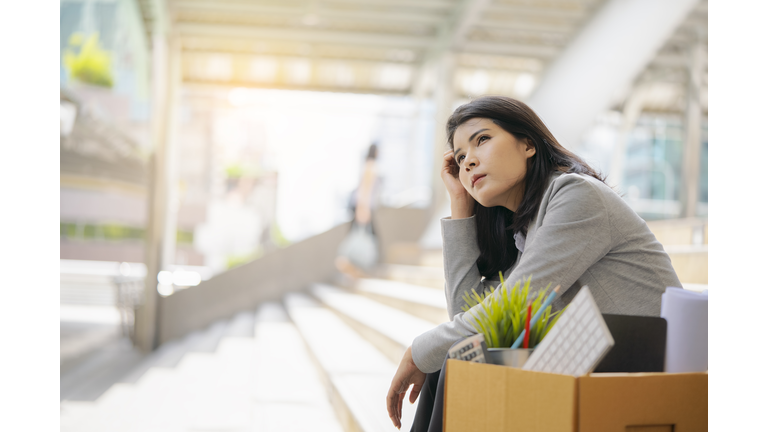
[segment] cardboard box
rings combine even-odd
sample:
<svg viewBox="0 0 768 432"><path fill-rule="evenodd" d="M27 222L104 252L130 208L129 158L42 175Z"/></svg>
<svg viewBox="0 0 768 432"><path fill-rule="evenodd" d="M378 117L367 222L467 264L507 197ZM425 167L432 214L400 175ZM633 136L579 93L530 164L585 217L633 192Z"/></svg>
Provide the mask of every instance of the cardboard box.
<svg viewBox="0 0 768 432"><path fill-rule="evenodd" d="M578 377L529 371L501 366L453 360L448 360L446 367L444 432L468 431L583 432L695 432L706 431L708 426L708 373L667 374L663 373L599 373Z"/></svg>

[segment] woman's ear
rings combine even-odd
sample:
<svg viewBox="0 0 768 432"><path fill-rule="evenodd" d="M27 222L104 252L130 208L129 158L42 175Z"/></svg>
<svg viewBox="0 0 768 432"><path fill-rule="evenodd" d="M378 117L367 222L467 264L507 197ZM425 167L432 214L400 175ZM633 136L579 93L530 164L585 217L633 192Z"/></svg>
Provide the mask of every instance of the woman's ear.
<svg viewBox="0 0 768 432"><path fill-rule="evenodd" d="M527 137L524 138L525 146L525 153L527 158L529 158L536 154L536 148L533 143L531 139Z"/></svg>

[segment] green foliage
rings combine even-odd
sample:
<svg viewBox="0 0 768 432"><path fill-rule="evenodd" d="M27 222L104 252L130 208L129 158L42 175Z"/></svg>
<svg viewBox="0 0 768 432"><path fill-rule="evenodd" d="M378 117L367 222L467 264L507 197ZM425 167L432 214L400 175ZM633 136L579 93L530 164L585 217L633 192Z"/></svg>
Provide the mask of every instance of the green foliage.
<svg viewBox="0 0 768 432"><path fill-rule="evenodd" d="M227 178L239 178L243 176L243 172L244 170L242 166L240 165L235 164L235 165L228 166L225 170Z"/></svg>
<svg viewBox="0 0 768 432"><path fill-rule="evenodd" d="M177 243L188 244L193 244L194 242L194 233L190 231L177 230L177 237L176 239Z"/></svg>
<svg viewBox="0 0 768 432"><path fill-rule="evenodd" d="M230 165L225 169L226 177L230 179L237 179L243 177L257 177L261 174L261 170L258 167L251 164L236 163Z"/></svg>
<svg viewBox="0 0 768 432"><path fill-rule="evenodd" d="M84 226L83 233L83 238L88 239L94 239L98 237L100 237L101 231L102 233L101 227L94 225L87 224Z"/></svg>
<svg viewBox="0 0 768 432"><path fill-rule="evenodd" d="M461 309L474 317L473 328L484 335L486 343L489 348L509 348L524 330L526 319L531 277L527 279L521 288L521 281L517 281L511 290L501 275L501 282L500 287L496 289L492 288L481 295L473 289L471 294L467 292L463 297L466 305ZM552 314L550 305L544 311L540 319L535 322L531 322L531 333L528 345L533 348L540 343L559 318L562 311ZM549 286L535 294L532 303L532 316L537 313L545 299L545 295ZM479 308L471 309L479 304Z"/></svg>
<svg viewBox="0 0 768 432"><path fill-rule="evenodd" d="M143 241L145 236L145 229L138 227L107 223L103 224L80 224L69 222L60 222L60 236L69 240L93 240L100 241L104 240L111 241ZM176 238L178 244L194 244L194 232L178 229Z"/></svg>
<svg viewBox="0 0 768 432"><path fill-rule="evenodd" d="M276 222L273 222L270 228L270 238L274 244L281 248L285 247L291 244L290 240L286 239Z"/></svg>
<svg viewBox="0 0 768 432"><path fill-rule="evenodd" d="M84 37L81 33L74 33L69 40L69 46L80 47L78 54L70 47L65 48L63 62L71 77L85 83L111 88L113 85L113 81L111 69L111 54L99 46L99 36L96 32L83 41Z"/></svg>
<svg viewBox="0 0 768 432"><path fill-rule="evenodd" d="M227 255L226 259L226 263L227 269L231 269L259 258L264 254L262 249L260 248L253 252L244 254L233 254Z"/></svg>

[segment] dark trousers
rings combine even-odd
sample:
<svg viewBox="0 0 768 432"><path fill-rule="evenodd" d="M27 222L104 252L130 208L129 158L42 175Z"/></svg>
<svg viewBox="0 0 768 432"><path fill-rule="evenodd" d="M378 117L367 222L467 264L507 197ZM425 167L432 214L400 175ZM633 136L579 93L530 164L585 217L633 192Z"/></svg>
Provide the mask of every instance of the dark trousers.
<svg viewBox="0 0 768 432"><path fill-rule="evenodd" d="M411 432L443 432L443 426L444 400L445 376L446 362L448 358L446 355L442 368L436 372L427 374L426 379L419 396L419 401L411 430ZM462 342L458 340L456 343Z"/></svg>
<svg viewBox="0 0 768 432"><path fill-rule="evenodd" d="M427 374L426 380L420 394L419 401L411 430L411 432L442 432L443 418L443 409L445 377L442 369L436 372Z"/></svg>

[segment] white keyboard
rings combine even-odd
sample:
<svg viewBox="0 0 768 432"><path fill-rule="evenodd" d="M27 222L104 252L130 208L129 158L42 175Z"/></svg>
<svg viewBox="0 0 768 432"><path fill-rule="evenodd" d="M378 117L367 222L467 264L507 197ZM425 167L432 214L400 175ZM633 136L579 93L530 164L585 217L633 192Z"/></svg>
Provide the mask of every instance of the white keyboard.
<svg viewBox="0 0 768 432"><path fill-rule="evenodd" d="M522 369L527 370L577 376L583 375L591 372L614 345L614 341L592 296L587 286L583 286L558 321L538 346L524 365Z"/></svg>

